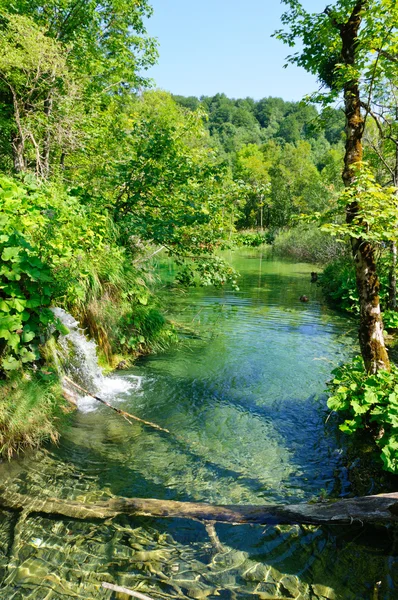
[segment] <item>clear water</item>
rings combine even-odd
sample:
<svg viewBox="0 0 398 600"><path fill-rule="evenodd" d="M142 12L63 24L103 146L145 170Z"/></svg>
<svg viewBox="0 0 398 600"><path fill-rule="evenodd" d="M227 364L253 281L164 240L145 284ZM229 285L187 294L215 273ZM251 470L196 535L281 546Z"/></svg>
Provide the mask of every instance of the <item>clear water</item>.
<svg viewBox="0 0 398 600"><path fill-rule="evenodd" d="M344 463L344 443L328 415L323 391L331 369L355 351L355 324L322 306L319 289L310 283L311 266L276 262L257 251L244 251L230 257L241 274L240 292L210 289L168 293L171 317L183 325L186 336L177 349L141 360L131 373L124 374L128 384L114 399L122 408L172 431L170 436L138 424L130 425L104 407L76 414L73 425L60 444L0 467L1 484L25 494L93 501L118 495L226 503L255 503L303 501L329 494L341 496L353 493ZM398 598L397 532L360 527L274 527L215 525L220 544L214 544L202 524L178 519L118 518L108 522L84 522L33 515L18 519L6 511L0 513L0 599L116 598L100 584L107 581L149 594L153 598L173 599L303 599L332 598L342 600ZM159 267L166 281L173 266L163 262ZM303 293L311 299L306 304L298 300ZM141 385L128 385L139 378Z"/></svg>

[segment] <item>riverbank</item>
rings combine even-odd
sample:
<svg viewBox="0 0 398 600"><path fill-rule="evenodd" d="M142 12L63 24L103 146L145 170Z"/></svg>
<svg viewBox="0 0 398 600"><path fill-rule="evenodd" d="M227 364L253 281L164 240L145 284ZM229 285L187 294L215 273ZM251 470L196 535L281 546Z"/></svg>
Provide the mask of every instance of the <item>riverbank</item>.
<svg viewBox="0 0 398 600"><path fill-rule="evenodd" d="M16 377L11 377L6 381L0 382L0 456L10 459L28 449L36 448L48 441L57 443L62 430L66 425L66 416L71 410L70 404L64 398L62 389L57 377L51 376L45 379L33 371L25 371Z"/></svg>

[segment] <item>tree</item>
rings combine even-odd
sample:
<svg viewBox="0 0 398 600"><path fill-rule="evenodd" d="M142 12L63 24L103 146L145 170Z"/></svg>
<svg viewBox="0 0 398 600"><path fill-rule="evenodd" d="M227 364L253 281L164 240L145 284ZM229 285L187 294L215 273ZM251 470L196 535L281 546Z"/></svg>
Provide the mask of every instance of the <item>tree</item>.
<svg viewBox="0 0 398 600"><path fill-rule="evenodd" d="M263 230L264 225L268 227L269 223L270 199L269 201L270 181L270 177L269 173L270 163L266 161L264 154L258 145L252 144L248 144L239 150L236 157L235 172L235 180L242 181L247 185L246 194L247 200L243 208L244 216L244 224L247 226L256 226ZM267 208L267 214L264 221L264 208Z"/></svg>
<svg viewBox="0 0 398 600"><path fill-rule="evenodd" d="M343 180L347 189L359 191L357 176L363 157L363 141L365 118L361 110L362 102L361 77L365 76L371 81L377 77L377 64L368 53L377 49L374 44L377 38L376 33L380 34L378 44L383 46L387 40L386 31L391 34L397 22L396 18L392 20L391 9L395 3L381 0L339 0L333 5L327 7L323 13L310 16L296 0L283 0L290 8L283 16L283 22L291 27L289 32L278 32L279 37L292 46L297 37L303 41L303 50L289 58L318 76L321 82L329 88L329 93L317 95L327 104L343 93L346 124L346 141L344 161ZM376 262L376 243L368 233L368 222L360 204L361 196L347 193L346 218L356 272L356 279L360 302L360 317L359 338L361 350L367 372L374 373L381 369L389 369L389 361L383 337L379 295L379 281ZM382 53L379 47L378 56Z"/></svg>
<svg viewBox="0 0 398 600"><path fill-rule="evenodd" d="M234 278L233 270L225 265L222 260L214 257L214 251L221 246L230 222L228 202L224 194L225 166L220 164L210 144L210 137L203 124L203 112L183 109L175 103L170 95L164 92L145 92L136 102L129 124L129 144L127 148L127 159L120 164L116 161L114 165L117 188L113 201L114 219L123 235L125 245L132 236L138 236L142 239L163 246L180 261L190 260L190 266L185 269L185 280L190 282L197 274L203 283L221 283Z"/></svg>
<svg viewBox="0 0 398 600"><path fill-rule="evenodd" d="M48 36L70 47L68 60L73 62L80 73L88 76L90 81L90 91L102 91L106 89L116 94L138 89L147 82L142 75L143 71L155 62L157 56L155 40L147 36L143 20L151 15L152 9L146 0L2 0L2 11L28 16L46 31Z"/></svg>
<svg viewBox="0 0 398 600"><path fill-rule="evenodd" d="M271 199L272 207L270 213L270 225L274 227L285 227L293 224L293 218L303 214L310 214L316 211L321 211L327 206L331 193L323 182L320 174L313 161L310 142L301 141L297 145L287 144L278 152L272 151L275 143L271 142L264 146L264 153L273 156L270 172L271 180Z"/></svg>
<svg viewBox="0 0 398 600"><path fill-rule="evenodd" d="M0 13L2 28L0 70L2 81L0 88L0 132L5 166L9 167L12 151L15 169L19 171L34 168L40 176L47 177L52 169L68 167L66 158L79 146L84 146L97 129L102 129L101 121L108 118L109 107L114 110L117 103L119 115L129 106L132 97L147 81L142 74L155 60L157 55L155 42L145 34L144 19L152 13L146 0L95 0L87 2L79 0L50 0L46 2L39 0L3 0Z"/></svg>
<svg viewBox="0 0 398 600"><path fill-rule="evenodd" d="M55 139L60 149L73 142L73 127L70 114L70 107L76 95L76 87L68 69L66 59L67 49L61 44L45 35L45 31L36 25L27 16L13 15L3 15L2 30L0 41L0 95L2 102L2 119L0 123L0 130L4 136L5 148L12 152L14 168L17 172L33 169L39 177L47 177L49 173L52 143Z"/></svg>

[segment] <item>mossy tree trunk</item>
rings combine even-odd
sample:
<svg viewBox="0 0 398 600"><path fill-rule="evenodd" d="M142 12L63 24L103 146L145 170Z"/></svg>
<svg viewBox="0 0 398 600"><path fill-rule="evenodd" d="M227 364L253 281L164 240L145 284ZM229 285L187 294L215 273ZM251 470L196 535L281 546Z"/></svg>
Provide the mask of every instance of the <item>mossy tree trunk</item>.
<svg viewBox="0 0 398 600"><path fill-rule="evenodd" d="M359 339L361 351L366 368L369 373L375 373L381 369L389 370L390 365L383 335L383 325L381 315L379 293L379 281L376 264L375 248L371 241L360 238L351 238L351 244L355 265L357 286L360 304L360 316ZM344 163L343 181L346 187L352 186L355 175L355 166L362 162L363 154L362 141L365 123L361 111L361 104L359 78L354 78L344 84L344 95L346 122L346 143ZM342 60L344 65L354 68L356 64L359 29L361 25L363 12L367 9L368 2L364 0L358 0L347 22L343 24L335 24L339 30L342 43ZM354 201L347 207L346 220L349 225L358 217L359 207L358 202Z"/></svg>

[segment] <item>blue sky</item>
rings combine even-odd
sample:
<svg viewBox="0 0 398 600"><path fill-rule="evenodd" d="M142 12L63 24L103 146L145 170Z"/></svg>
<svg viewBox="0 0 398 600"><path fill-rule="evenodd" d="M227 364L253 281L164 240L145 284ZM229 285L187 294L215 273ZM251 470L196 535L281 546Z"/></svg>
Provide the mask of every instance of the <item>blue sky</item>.
<svg viewBox="0 0 398 600"><path fill-rule="evenodd" d="M316 79L293 65L284 70L285 58L292 50L270 36L280 25L280 17L285 7L277 0L171 0L151 0L155 13L147 22L148 33L158 39L160 56L158 64L147 73L155 80L156 86L176 94L200 96L224 92L227 96L236 98L249 96L258 99L267 96L279 96L287 100L300 100L304 95L317 89ZM327 0L303 0L302 4L308 11L321 12L327 4Z"/></svg>

